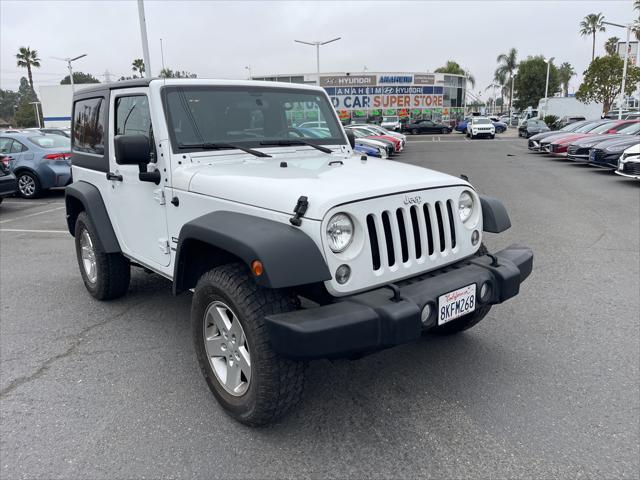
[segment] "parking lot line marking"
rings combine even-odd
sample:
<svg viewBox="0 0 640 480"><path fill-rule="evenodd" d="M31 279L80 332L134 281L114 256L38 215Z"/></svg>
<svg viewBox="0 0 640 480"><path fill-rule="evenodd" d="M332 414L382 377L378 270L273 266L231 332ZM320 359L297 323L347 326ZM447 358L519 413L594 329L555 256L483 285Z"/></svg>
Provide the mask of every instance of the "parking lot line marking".
<svg viewBox="0 0 640 480"><path fill-rule="evenodd" d="M53 209L46 210L41 212L37 212L15 218L3 220L0 220L0 224L2 224L18 220L21 220L30 217L39 215L56 211L61 210L65 208L63 205L62 207L58 207Z"/></svg>
<svg viewBox="0 0 640 480"><path fill-rule="evenodd" d="M0 229L0 233L4 232L25 233L68 233L68 231L64 230L44 230L24 229Z"/></svg>
<svg viewBox="0 0 640 480"><path fill-rule="evenodd" d="M10 204L27 205L35 204L56 205L62 205L65 204L61 202L57 202L35 201L31 200L23 201L10 200L6 200L2 203L6 204Z"/></svg>

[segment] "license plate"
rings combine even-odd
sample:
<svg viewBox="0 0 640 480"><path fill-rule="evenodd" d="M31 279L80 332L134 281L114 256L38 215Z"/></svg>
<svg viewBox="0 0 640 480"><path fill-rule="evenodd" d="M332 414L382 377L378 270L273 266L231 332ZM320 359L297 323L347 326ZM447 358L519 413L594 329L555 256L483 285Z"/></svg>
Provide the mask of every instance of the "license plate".
<svg viewBox="0 0 640 480"><path fill-rule="evenodd" d="M474 311L476 304L476 284L467 286L440 296L438 300L438 325L441 325Z"/></svg>

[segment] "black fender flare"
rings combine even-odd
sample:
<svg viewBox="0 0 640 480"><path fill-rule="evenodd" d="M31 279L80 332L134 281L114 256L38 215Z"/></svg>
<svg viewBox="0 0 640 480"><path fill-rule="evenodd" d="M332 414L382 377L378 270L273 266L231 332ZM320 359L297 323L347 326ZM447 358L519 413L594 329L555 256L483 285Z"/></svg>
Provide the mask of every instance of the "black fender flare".
<svg viewBox="0 0 640 480"><path fill-rule="evenodd" d="M183 225L178 238L174 270L173 289L175 294L194 287L201 275L209 269L227 262L240 260L250 268L253 261L258 260L263 264L263 274L254 277L257 284L269 288L284 288L315 283L328 280L332 278L323 256L314 241L301 230L288 224L250 215L227 211L216 211L199 217Z"/></svg>
<svg viewBox="0 0 640 480"><path fill-rule="evenodd" d="M81 181L77 181L66 187L65 192L65 199L67 223L68 229L71 235L75 237L75 223L78 216L81 211L86 211L98 233L97 243L99 248L106 253L121 253L120 247L100 192L97 187L87 182Z"/></svg>
<svg viewBox="0 0 640 480"><path fill-rule="evenodd" d="M483 217L483 231L491 233L499 233L511 228L511 222L505 206L497 199L483 195L479 195Z"/></svg>

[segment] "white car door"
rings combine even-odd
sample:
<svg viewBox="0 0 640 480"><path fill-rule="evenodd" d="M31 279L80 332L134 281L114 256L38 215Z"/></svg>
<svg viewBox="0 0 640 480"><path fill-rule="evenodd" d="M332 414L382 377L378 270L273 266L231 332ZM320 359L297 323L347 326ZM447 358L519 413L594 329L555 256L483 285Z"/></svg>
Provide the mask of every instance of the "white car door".
<svg viewBox="0 0 640 480"><path fill-rule="evenodd" d="M141 181L138 176L140 170L138 165L123 165L118 163L114 146L115 135L144 135L149 137L152 151L152 162L148 167L149 171L157 169L162 173L166 167L166 162L163 157L155 154L148 88L140 88L123 91L112 90L109 109L109 164L110 170L107 178L110 185L107 207L124 253L140 263L151 267L168 266L171 258L167 230L167 225L164 176L158 186L152 182Z"/></svg>

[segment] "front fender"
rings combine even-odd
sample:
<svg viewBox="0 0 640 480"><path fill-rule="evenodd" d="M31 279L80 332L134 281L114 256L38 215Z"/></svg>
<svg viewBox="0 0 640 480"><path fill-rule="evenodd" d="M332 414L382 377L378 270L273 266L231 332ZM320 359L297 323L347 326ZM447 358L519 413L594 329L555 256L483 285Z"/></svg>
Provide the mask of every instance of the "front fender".
<svg viewBox="0 0 640 480"><path fill-rule="evenodd" d="M270 288L283 288L303 285L330 280L331 275L322 254L312 239L298 228L282 223L249 215L225 211L217 211L199 217L183 225L179 234L174 271L174 293L178 293L194 286L198 278L205 270L230 258L239 259L249 267L255 259L263 263L263 274L254 278L258 284ZM208 252L214 252L212 257Z"/></svg>

